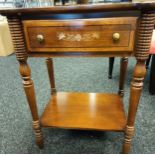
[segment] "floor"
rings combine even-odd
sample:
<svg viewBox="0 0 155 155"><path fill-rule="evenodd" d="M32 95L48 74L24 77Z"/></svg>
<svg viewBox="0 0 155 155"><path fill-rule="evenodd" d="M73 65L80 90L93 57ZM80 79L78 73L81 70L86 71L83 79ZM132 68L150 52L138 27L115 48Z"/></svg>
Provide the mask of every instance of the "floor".
<svg viewBox="0 0 155 155"><path fill-rule="evenodd" d="M87 131L53 129L43 129L45 141L45 146L43 150L39 150L35 144L33 131L31 125L31 117L22 87L21 80L18 71L18 64L13 54L12 56L0 58L0 153L73 153L120 153L123 140L123 133ZM54 61L56 82L57 90L61 91L106 92L118 92L119 67L119 58L116 59L112 81L108 79L108 58L55 58ZM142 95L137 115L136 124L136 131L131 152L134 153L155 153L155 97L148 94L148 83L149 75L147 75L145 81L144 89ZM39 114L41 114L50 96L50 88L44 59L38 59L30 58L29 61L32 71L32 79L34 80L39 111ZM124 96L125 107L127 110L131 76L135 60L130 58L125 88L125 98Z"/></svg>

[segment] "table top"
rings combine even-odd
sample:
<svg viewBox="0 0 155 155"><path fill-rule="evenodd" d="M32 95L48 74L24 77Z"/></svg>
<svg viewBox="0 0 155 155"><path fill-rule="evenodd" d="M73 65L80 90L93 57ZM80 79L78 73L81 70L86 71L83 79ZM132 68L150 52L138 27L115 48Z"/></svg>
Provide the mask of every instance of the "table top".
<svg viewBox="0 0 155 155"><path fill-rule="evenodd" d="M0 14L5 15L10 15L17 14L21 13L26 14L39 13L37 14L46 13L76 13L89 12L102 11L106 12L111 11L119 11L136 10L142 10L151 11L155 10L155 1L149 1L147 2L139 2L141 3L133 2L129 2L113 3L109 3L91 4L80 5L64 6L52 6L48 7L30 8L14 8L0 9Z"/></svg>

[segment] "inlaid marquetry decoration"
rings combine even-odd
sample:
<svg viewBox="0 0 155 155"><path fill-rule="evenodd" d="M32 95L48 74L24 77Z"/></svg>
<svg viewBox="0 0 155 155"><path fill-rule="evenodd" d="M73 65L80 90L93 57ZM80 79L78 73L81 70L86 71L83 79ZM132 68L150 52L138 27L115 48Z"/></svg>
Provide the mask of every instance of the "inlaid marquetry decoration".
<svg viewBox="0 0 155 155"><path fill-rule="evenodd" d="M76 33L78 34L73 33L69 33L61 32L56 34L58 35L57 36L58 40L69 41L78 41L76 42L83 41L91 41L100 39L100 34L96 32L86 33L82 34Z"/></svg>

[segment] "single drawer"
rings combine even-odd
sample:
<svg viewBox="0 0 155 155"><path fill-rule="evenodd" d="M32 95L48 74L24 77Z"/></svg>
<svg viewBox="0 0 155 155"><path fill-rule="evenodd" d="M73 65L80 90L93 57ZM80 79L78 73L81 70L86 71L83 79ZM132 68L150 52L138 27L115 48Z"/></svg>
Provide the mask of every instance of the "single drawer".
<svg viewBox="0 0 155 155"><path fill-rule="evenodd" d="M124 17L122 18L106 18L92 19L58 20L29 20L23 21L24 28L28 51L31 52L101 52L114 51L112 52L121 51L133 51L136 25L137 17Z"/></svg>

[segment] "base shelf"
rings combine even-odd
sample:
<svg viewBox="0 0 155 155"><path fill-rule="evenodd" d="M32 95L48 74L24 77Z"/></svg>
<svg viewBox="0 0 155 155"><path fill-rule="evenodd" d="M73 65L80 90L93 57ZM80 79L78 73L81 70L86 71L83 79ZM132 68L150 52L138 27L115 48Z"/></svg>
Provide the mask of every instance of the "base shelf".
<svg viewBox="0 0 155 155"><path fill-rule="evenodd" d="M119 95L115 94L92 93L87 93L57 92L56 94L52 95L50 100L44 111L42 116L40 120L43 127L56 127L60 128L77 129L101 130L114 131L124 131L126 123L126 118L121 97Z"/></svg>

